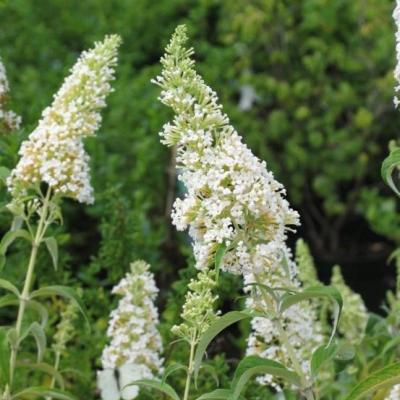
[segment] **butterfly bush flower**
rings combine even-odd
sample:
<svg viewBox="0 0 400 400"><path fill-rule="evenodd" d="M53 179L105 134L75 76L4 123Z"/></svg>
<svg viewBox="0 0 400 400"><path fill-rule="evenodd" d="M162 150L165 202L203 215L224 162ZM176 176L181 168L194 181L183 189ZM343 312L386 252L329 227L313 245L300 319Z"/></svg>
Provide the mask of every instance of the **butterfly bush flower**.
<svg viewBox="0 0 400 400"><path fill-rule="evenodd" d="M43 111L42 116L37 127L22 144L19 152L20 160L8 179L8 188L15 197L25 194L27 190L44 182L58 195L72 198L82 203L93 203L93 190L90 183L89 166L89 158L84 148L82 139L94 135L96 130L100 127L101 119L100 110L106 106L105 98L112 90L110 83L114 78L114 71L117 61L117 50L121 41L120 37L116 35L106 36L103 42L96 43L93 49L83 52L58 92L54 97L53 103Z"/></svg>
<svg viewBox="0 0 400 400"><path fill-rule="evenodd" d="M131 272L127 274L113 290L112 293L122 296L116 309L111 313L107 335L111 340L109 345L104 349L101 360L104 371L99 372L99 387L103 377L117 370L125 369L125 376L127 370L131 371L131 375L127 374L125 385L135 380L145 378L151 378L162 371L163 360L160 356L162 349L161 337L157 329L157 325L159 321L158 311L154 304L155 299L158 292L153 275L149 270L149 265L143 261L137 261L131 265ZM137 386L130 386L121 398L135 398L138 392Z"/></svg>
<svg viewBox="0 0 400 400"><path fill-rule="evenodd" d="M362 340L368 320L368 312L364 303L360 295L354 292L345 282L339 266L334 266L331 281L331 285L335 287L340 293L343 299L343 308L339 325L337 330L350 342L356 344Z"/></svg>
<svg viewBox="0 0 400 400"><path fill-rule="evenodd" d="M400 90L400 0L396 0L396 6L393 13L393 17L397 28L397 30L395 34L396 44L396 57L397 63L394 72L394 76L398 84L395 87L395 92L399 92ZM399 98L395 95L394 98L394 103L397 108L400 102Z"/></svg>
<svg viewBox="0 0 400 400"><path fill-rule="evenodd" d="M298 277L301 282L306 286L314 286L320 284L317 274L317 272L312 255L311 255L309 247L303 239L299 239L296 243L296 261L298 272Z"/></svg>
<svg viewBox="0 0 400 400"><path fill-rule="evenodd" d="M162 88L159 99L166 105L172 108L176 115L172 122L164 125L161 135L163 143L170 146L177 146L177 165L181 172L178 178L186 185L187 193L183 199L176 199L172 216L173 223L180 231L188 228L193 241L193 247L197 269L204 269L211 263L217 250L222 244L228 247L222 260L221 268L235 274L242 274L265 268L265 260L272 265L279 256L280 249L285 240L287 227L298 223L298 214L290 208L284 197L285 191L283 187L266 168L266 163L255 157L232 126L218 101L217 95L194 70L193 49L185 48L187 38L185 26L178 26L166 50L166 54L161 60L163 67L162 74L152 81ZM257 253L262 253L263 263L257 263Z"/></svg>
<svg viewBox="0 0 400 400"><path fill-rule="evenodd" d="M19 128L21 123L21 117L11 110L7 110L6 105L8 99L9 89L9 84L8 82L5 67L0 57L0 126L5 128L6 131L10 131L15 130Z"/></svg>
<svg viewBox="0 0 400 400"><path fill-rule="evenodd" d="M304 301L296 304L284 311L281 320L282 326L286 333L288 340L296 355L305 376L310 377L310 367L309 362L312 352L325 341L314 304L310 301ZM291 359L286 347L282 344L279 332L273 319L265 317L254 317L251 322L252 329L247 342L247 355L255 355L282 363L286 366L293 367ZM301 284L297 276L297 267L288 248L283 246L280 259L257 277L250 274L245 277L245 284L257 282L273 288L284 287L288 288L299 289ZM263 298L253 289L253 294L247 298L247 307L256 311L261 311L266 309ZM272 375L266 375L256 378L260 384L268 385L281 392L283 382Z"/></svg>

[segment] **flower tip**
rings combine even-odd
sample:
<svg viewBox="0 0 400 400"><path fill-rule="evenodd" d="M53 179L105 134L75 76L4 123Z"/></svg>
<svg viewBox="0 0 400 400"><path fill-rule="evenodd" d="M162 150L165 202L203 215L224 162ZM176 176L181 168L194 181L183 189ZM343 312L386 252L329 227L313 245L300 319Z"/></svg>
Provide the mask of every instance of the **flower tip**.
<svg viewBox="0 0 400 400"><path fill-rule="evenodd" d="M116 34L110 34L106 35L103 41L104 44L112 47L119 48L123 41L120 35Z"/></svg>

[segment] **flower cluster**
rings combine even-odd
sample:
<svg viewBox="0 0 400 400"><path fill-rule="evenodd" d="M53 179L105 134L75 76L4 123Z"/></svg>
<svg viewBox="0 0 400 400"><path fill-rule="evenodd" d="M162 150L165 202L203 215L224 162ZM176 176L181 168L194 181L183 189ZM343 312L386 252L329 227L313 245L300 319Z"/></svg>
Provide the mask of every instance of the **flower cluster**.
<svg viewBox="0 0 400 400"><path fill-rule="evenodd" d="M218 314L215 310L215 304L219 296L213 294L212 291L216 284L214 270L204 269L197 274L197 279L192 279L188 286L188 291L185 297L185 302L182 309L181 317L184 321L179 325L175 325L172 329L173 333L189 342L197 340L208 328L212 322L216 319Z"/></svg>
<svg viewBox="0 0 400 400"><path fill-rule="evenodd" d="M75 331L73 323L77 316L78 309L76 305L72 303L69 303L62 312L60 321L57 326L56 332L54 335L54 342L52 345L53 350L57 353L61 353L65 352L66 348L66 344L73 338Z"/></svg>
<svg viewBox="0 0 400 400"><path fill-rule="evenodd" d="M189 227L189 232L193 240L193 246L197 269L202 269L210 265L220 244L226 244L227 250L220 265L222 269L235 274L244 274L263 269L266 264L256 262L261 258L271 265L276 262L286 237L287 226L298 224L298 214L290 208L284 197L285 191L283 187L266 168L265 162L259 160L242 141L240 136L230 124L227 116L223 113L216 94L194 70L193 50L184 48L187 40L185 26L179 26L166 49L166 54L161 60L164 68L161 75L152 81L162 88L160 99L163 103L172 108L176 115L172 123L167 123L160 134L164 144L177 146L177 164L181 171L179 178L186 186L187 192L184 198L175 201L172 219L178 230L183 230Z"/></svg>
<svg viewBox="0 0 400 400"><path fill-rule="evenodd" d="M310 301L304 301L296 304L284 311L280 319L283 328L299 362L305 376L310 377L310 368L309 361L314 350L324 342L324 337L314 304ZM252 331L248 339L247 355L255 355L276 361L293 368L292 362L286 346L282 343L279 330L273 318L263 317L254 317L251 322ZM256 275L248 275L245 280L247 284L257 282L272 288L286 287L298 290L301 286L297 276L297 267L292 258L290 251L287 247L283 247L280 260L263 273ZM252 288L252 295L247 298L247 306L256 311L270 309L270 305L265 303L265 297L259 295L263 288L257 289ZM282 389L282 381L270 375L264 375L257 379L259 383L273 387L278 391Z"/></svg>
<svg viewBox="0 0 400 400"><path fill-rule="evenodd" d="M396 6L393 13L393 17L396 25L397 26L397 30L395 34L396 44L396 53L397 63L394 72L394 76L398 84L395 88L395 92L399 92L400 90L400 0L396 0ZM399 98L395 95L394 98L394 103L397 108L400 102Z"/></svg>
<svg viewBox="0 0 400 400"><path fill-rule="evenodd" d="M331 281L331 285L335 287L340 293L343 299L343 308L339 325L338 330L348 341L355 344L362 340L368 320L368 312L364 303L360 295L352 291L352 290L345 282L339 266L334 266Z"/></svg>
<svg viewBox="0 0 400 400"><path fill-rule="evenodd" d="M137 261L131 265L131 272L127 274L113 290L112 293L122 296L117 307L111 314L107 334L111 341L109 345L104 349L101 360L104 371L99 372L99 383L101 383L102 377L115 370L123 368L129 371L133 371L129 381L144 378L152 378L154 374L159 373L162 369L163 360L160 356L162 349L161 337L157 329L158 319L158 311L154 304L158 290L155 283L153 274L149 270L149 265L143 261ZM130 387L130 391L139 392L137 387Z"/></svg>
<svg viewBox="0 0 400 400"><path fill-rule="evenodd" d="M18 129L21 123L21 117L13 111L6 109L6 105L8 98L9 86L4 65L0 57L0 128L4 128L6 131L10 131Z"/></svg>
<svg viewBox="0 0 400 400"><path fill-rule="evenodd" d="M17 165L8 179L8 186L15 198L26 193L27 189L35 187L43 182L47 183L54 193L75 199L83 203L93 203L93 190L90 183L90 179L88 162L89 158L84 149L83 139L94 134L101 124L101 116L99 112L105 105L105 98L112 90L110 83L114 78L114 71L117 61L117 50L121 40L117 35L106 36L103 42L96 43L94 48L83 53L71 70L71 73L55 96L52 105L44 110L40 121L37 127L22 144L19 153L21 157Z"/></svg>
<svg viewBox="0 0 400 400"><path fill-rule="evenodd" d="M311 254L309 247L303 239L299 239L296 243L296 253L295 251L296 258L296 262L298 269L298 277L305 287L319 285L320 283L317 275L317 271L314 262L314 260Z"/></svg>

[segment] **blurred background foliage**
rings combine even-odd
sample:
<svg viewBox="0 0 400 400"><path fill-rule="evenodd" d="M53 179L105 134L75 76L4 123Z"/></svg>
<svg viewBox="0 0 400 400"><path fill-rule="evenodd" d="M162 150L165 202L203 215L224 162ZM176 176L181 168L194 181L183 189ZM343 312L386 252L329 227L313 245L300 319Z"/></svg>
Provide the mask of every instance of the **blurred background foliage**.
<svg viewBox="0 0 400 400"><path fill-rule="evenodd" d="M386 154L388 140L398 137L400 117L393 106L394 28L391 18L393 0L157 0L40 0L9 0L0 4L0 53L8 72L12 97L11 108L23 116L23 128L19 133L2 139L0 154L2 164L11 167L16 163L19 143L37 124L38 119L80 53L108 33L119 33L123 39L114 93L110 96L102 127L97 137L88 141L96 199L95 206L85 207L71 202L65 205L65 223L56 234L62 243L61 271L53 272L47 255L43 253L36 279L41 283L54 282L82 287L94 329L91 333L76 335L73 347L63 362L67 366L78 365L87 377L70 375L79 398L93 399L94 374L104 344L108 315L116 301L110 297L110 289L128 270L130 261L141 257L152 264L160 289L159 303L163 314L162 333L168 339L170 326L177 318L189 278L194 276L188 239L185 234L177 234L171 225L169 215L173 198L183 190L176 183L173 154L159 144L158 132L171 115L157 100L158 89L149 82L160 71L159 58L176 25L187 23L199 68L207 83L217 91L231 120L253 151L267 162L269 167L286 187L291 204L301 213L302 225L297 234L310 244L322 280L328 281L332 264L339 263L349 284L362 294L370 310L379 311L386 289L395 287L394 269L386 264L389 254L400 242L398 203L380 177L380 165ZM228 344L235 349L233 360L218 357L213 361L223 371L243 353L245 342L240 335L249 328L244 324L214 344L213 353L221 353ZM225 310L240 307L240 283L232 277L223 277L220 306ZM20 283L24 261L16 246L5 273L15 281ZM4 212L0 217L1 229L6 232L10 219ZM176 351L167 347L166 354Z"/></svg>

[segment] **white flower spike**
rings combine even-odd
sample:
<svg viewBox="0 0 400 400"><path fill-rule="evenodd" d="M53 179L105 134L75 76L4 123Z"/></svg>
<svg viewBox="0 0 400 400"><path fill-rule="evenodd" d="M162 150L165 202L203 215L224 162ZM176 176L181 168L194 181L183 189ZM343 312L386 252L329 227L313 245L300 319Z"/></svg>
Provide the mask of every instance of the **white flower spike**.
<svg viewBox="0 0 400 400"><path fill-rule="evenodd" d="M160 134L164 144L177 146L177 164L181 171L179 178L186 186L187 192L184 198L175 201L172 217L174 225L180 230L188 228L193 241L193 246L197 269L203 269L210 265L220 244L227 245L227 251L221 263L221 268L235 274L249 273L258 268L265 268L255 262L255 255L261 251L273 264L286 237L287 226L298 224L298 213L292 210L284 197L285 193L283 186L274 179L273 174L266 169L266 163L255 157L229 122L228 118L223 112L216 93L208 87L194 69L194 62L191 58L194 50L185 48L187 39L185 26L178 26L161 61L164 67L161 75L152 81L162 88L160 101L172 108L176 115L172 123L167 123Z"/></svg>
<svg viewBox="0 0 400 400"><path fill-rule="evenodd" d="M155 299L158 292L153 275L149 270L149 265L143 261L137 261L131 265L131 272L127 274L113 290L112 293L122 296L116 309L111 313L107 335L111 340L110 344L103 350L102 361L103 371L99 372L98 377L99 387L102 391L104 400L112 399L107 394L107 387L103 388L102 380L114 376L114 372L118 370L120 378L117 387L122 388L130 382L138 379L151 378L159 374L162 370L163 360L160 356L162 349L161 337L157 329L157 325L159 321L158 312L154 304ZM133 399L138 393L138 386L130 386L121 392L122 399Z"/></svg>
<svg viewBox="0 0 400 400"><path fill-rule="evenodd" d="M82 140L86 137L94 135L96 130L100 127L101 119L100 110L106 106L105 98L113 90L110 83L114 78L114 71L117 61L117 50L121 42L120 37L116 35L106 36L103 42L96 43L93 49L83 52L71 72L54 98L52 105L44 110L40 121L37 127L22 144L19 153L21 157L17 165L8 179L8 187L14 197L24 195L28 189L34 187L44 182L58 195L72 198L82 203L94 203L93 190L90 183L89 164L89 158L84 149Z"/></svg>

